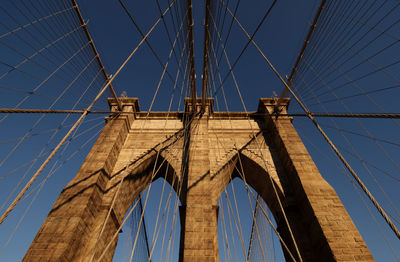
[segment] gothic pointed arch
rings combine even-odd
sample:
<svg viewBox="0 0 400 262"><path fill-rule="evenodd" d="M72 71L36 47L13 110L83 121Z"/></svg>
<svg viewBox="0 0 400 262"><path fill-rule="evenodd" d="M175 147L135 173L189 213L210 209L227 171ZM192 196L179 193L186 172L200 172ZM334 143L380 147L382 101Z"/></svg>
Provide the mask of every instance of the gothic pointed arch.
<svg viewBox="0 0 400 262"><path fill-rule="evenodd" d="M125 177L119 190L118 200L115 205L114 209L119 220L122 221L129 207L138 196L143 191L153 182L158 179L165 179L175 191L179 197L180 178L173 165L168 161L157 151L151 151L139 161L126 169L116 173L113 180L109 184L109 189L106 198L111 199L115 194L118 189L118 185L124 175ZM111 205L111 203L107 203L107 205Z"/></svg>
<svg viewBox="0 0 400 262"><path fill-rule="evenodd" d="M111 242L110 251L106 252L103 261L112 261L117 239L111 237L117 234L128 208L141 192L156 179L163 177L177 190L177 185L182 185L182 191L178 194L182 205L180 210L181 232L179 255L182 261L218 261L218 208L216 204L221 193L234 177L238 177L260 194L270 209L275 219L278 231L292 255L296 256L295 242L304 261L346 261L345 252L362 257L367 261L373 260L360 235L332 187L323 179L295 130L289 117L282 116L278 118L271 115L274 109L275 99L260 99L259 109L255 115L236 113L231 116L212 110L212 99L207 100L207 109L201 114L193 116L194 121L185 126L183 114L154 113L149 120L136 112L137 99L124 98L122 102L126 111L131 113L108 118L107 123L75 178L64 188L38 233L24 259L26 261L50 260L55 261L89 261L93 253L98 256L95 246L102 250ZM114 196L119 189L119 196L113 205ZM41 252L45 244L51 252ZM287 98L280 105L286 108L288 104ZM201 108L201 100L197 100L197 108ZM188 99L186 109L192 108ZM286 260L292 260L285 251ZM344 240L348 245L340 245Z"/></svg>
<svg viewBox="0 0 400 262"><path fill-rule="evenodd" d="M275 188L278 195L283 199L284 192L282 190L279 179L276 175L271 175L271 171L269 172L255 161L246 153L241 152L237 154L228 161L219 171L221 174L221 182L214 200L217 201L225 188L233 179L238 178L242 180L254 189L257 193L261 195L265 202L273 209L278 206L275 194Z"/></svg>
<svg viewBox="0 0 400 262"><path fill-rule="evenodd" d="M264 167L259 164L260 161L253 160L256 156L254 154L248 153L240 152L226 163L221 171L226 178L223 181L225 182L220 185L216 200L217 202L221 194L225 189L234 179L238 179L242 180L246 187L252 188L263 200L266 203L278 225L278 229L285 243L290 249L291 253L295 255L295 249L286 223L283 216L282 209L278 201L277 196L278 195L281 201L283 208L286 209L287 205L285 194L282 189L281 183L276 173L272 168ZM283 249L285 256L290 260L290 255Z"/></svg>

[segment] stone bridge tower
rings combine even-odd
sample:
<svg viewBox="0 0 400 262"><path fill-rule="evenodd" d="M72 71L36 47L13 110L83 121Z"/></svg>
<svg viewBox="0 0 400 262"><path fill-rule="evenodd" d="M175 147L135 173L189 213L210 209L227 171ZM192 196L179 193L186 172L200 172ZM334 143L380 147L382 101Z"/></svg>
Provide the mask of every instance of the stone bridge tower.
<svg viewBox="0 0 400 262"><path fill-rule="evenodd" d="M24 261L90 261L93 256L96 262L103 250L108 249L101 261L111 261L118 238L113 240L129 207L142 191L154 180L163 177L172 185L181 201L180 214L181 228L180 261L219 261L217 230L218 209L217 202L221 193L234 177L238 177L255 189L269 207L277 223L277 229L294 257L296 252L284 215L286 216L301 254L303 261L374 261L362 238L332 187L323 179L291 123L291 118L286 116L276 117L272 115L276 100L272 98L262 98L259 102L258 111L248 114L240 112L214 112L212 99L208 99L205 112L200 112L201 101L185 100L185 112L140 112L138 98L121 98L123 113L111 115L106 120L106 124L75 178L64 188L25 255ZM286 98L281 105L285 113L290 100ZM110 108L115 112L116 100L109 99ZM285 251L287 262L292 260ZM281 208L277 196L281 199Z"/></svg>

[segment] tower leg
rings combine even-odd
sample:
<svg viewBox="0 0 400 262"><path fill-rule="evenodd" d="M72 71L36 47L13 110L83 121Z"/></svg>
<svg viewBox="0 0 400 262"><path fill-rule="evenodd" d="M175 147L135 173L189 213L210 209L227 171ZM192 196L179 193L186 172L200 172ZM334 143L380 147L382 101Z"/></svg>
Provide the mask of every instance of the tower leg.
<svg viewBox="0 0 400 262"><path fill-rule="evenodd" d="M197 261L200 262L215 262L219 261L218 246L217 216L218 208L213 205L211 192L212 188L210 178L210 168L208 138L208 124L207 115L202 118L193 120L191 125L189 150L187 165L187 178L183 190L183 205L181 208L181 228L180 261L189 262Z"/></svg>
<svg viewBox="0 0 400 262"><path fill-rule="evenodd" d="M107 184L118 156L127 136L132 115L127 115L116 118L110 118L98 138L85 160L81 168L75 177L62 191L50 212L33 241L23 260L24 261L87 261L91 258L87 256L88 250L93 249L97 238L99 229L106 216L108 210L108 206L102 206L103 198L106 192ZM114 233L119 224L114 220L109 218L107 228L114 229ZM124 110L132 111L132 107L125 105ZM114 249L110 248L112 254Z"/></svg>
<svg viewBox="0 0 400 262"><path fill-rule="evenodd" d="M333 188L323 179L292 124L290 117L281 117L277 119L269 114L273 112L275 99L260 99L259 112L267 114L262 128L269 131L265 136L276 150L275 160L281 168L282 185L285 192L286 204L285 209L301 254L304 261L374 261L373 257ZM279 223L281 233L291 242L286 225L282 219ZM288 101L281 103L285 114Z"/></svg>

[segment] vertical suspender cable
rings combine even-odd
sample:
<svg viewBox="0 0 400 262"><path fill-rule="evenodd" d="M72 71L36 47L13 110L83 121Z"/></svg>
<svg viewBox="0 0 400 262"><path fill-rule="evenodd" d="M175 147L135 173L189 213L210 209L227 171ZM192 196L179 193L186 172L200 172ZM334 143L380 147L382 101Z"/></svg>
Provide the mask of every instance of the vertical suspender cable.
<svg viewBox="0 0 400 262"><path fill-rule="evenodd" d="M143 226L145 239L146 245L146 249L148 257L150 257L150 253L148 241L147 232L146 228L145 219L143 219ZM141 196L139 193L139 202L140 212L142 213L144 212L141 198Z"/></svg>
<svg viewBox="0 0 400 262"><path fill-rule="evenodd" d="M296 95L277 70L265 55L260 48L243 27L236 17L233 17L239 26L250 40L254 46L267 63L270 68L272 69L275 74L284 85L287 90L291 93L294 98L298 103L307 116L314 124L335 153L351 174L361 188L371 201L381 215L398 238L400 239L400 232L393 223L379 203L375 199L361 180L342 155L338 150L330 139L319 125L315 119L312 113L306 107ZM232 13L228 8L228 12L232 15Z"/></svg>
<svg viewBox="0 0 400 262"><path fill-rule="evenodd" d="M76 0L71 0L73 6L75 10L79 20L84 30L84 32L88 39L90 43L92 49L100 66L106 80L106 81L110 81L109 77L101 60L98 52L94 44L94 42L89 32L86 24L80 11L77 3ZM122 112L122 106L120 101L112 85L110 83L110 90L112 94L116 100L118 105L118 109Z"/></svg>
<svg viewBox="0 0 400 262"><path fill-rule="evenodd" d="M36 172L21 191L0 218L0 225L5 220L8 215L14 208L29 188L46 166L59 149L64 143L68 138L73 131L85 117L93 106L97 101L110 86L112 82L115 78L130 60L139 48L155 28L161 20L161 16L154 24L148 32L130 54L112 77L107 83L100 91L89 106L84 111L80 117L71 128L68 132L50 154ZM164 12L163 15L165 15L176 1L174 0Z"/></svg>
<svg viewBox="0 0 400 262"><path fill-rule="evenodd" d="M320 4L319 8L313 21L313 22L310 27L308 33L301 49L298 56L294 66L288 78L287 82L286 82L288 86L290 86L294 75L296 73L298 65L300 62L302 58L311 37L316 27L319 18L325 5L326 1L327 0L322 0ZM281 94L281 95L277 103L277 107L275 108L279 109L279 107L283 99L286 95L288 89L285 87Z"/></svg>
<svg viewBox="0 0 400 262"><path fill-rule="evenodd" d="M385 211L369 191L365 185L336 147L324 131L317 122L314 117L312 113L305 106L300 100L271 63L265 56L266 55L262 54L271 68L278 77L284 84L286 88L292 95L298 103L302 109L307 115L307 117L311 120L323 137L351 174L361 188L371 201L381 215L398 238L400 239L400 233L399 231L388 216ZM257 46L256 44L257 50L261 51Z"/></svg>
<svg viewBox="0 0 400 262"><path fill-rule="evenodd" d="M208 50L209 44L209 22L210 10L209 8L210 4L210 0L206 0L205 15L204 36L204 48L203 63L202 86L202 111L205 111L206 101L208 74L208 58L209 54Z"/></svg>
<svg viewBox="0 0 400 262"><path fill-rule="evenodd" d="M257 195L257 197L253 214L253 219L251 232L250 237L248 251L247 256L247 260L248 262L250 258L250 254L252 251L252 247L253 241L254 231L256 220L257 213L259 200L259 195Z"/></svg>
<svg viewBox="0 0 400 262"><path fill-rule="evenodd" d="M195 112L196 110L196 99L197 97L195 84L196 80L194 58L194 46L193 23L192 4L192 0L187 0L188 10L188 20L189 40L189 46L190 66L190 81L192 100L192 111Z"/></svg>

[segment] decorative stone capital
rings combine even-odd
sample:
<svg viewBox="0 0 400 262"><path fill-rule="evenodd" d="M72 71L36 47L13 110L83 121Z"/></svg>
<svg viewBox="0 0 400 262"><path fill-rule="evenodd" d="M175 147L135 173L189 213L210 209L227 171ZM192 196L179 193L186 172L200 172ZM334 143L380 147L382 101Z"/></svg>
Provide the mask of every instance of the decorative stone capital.
<svg viewBox="0 0 400 262"><path fill-rule="evenodd" d="M122 111L125 112L140 112L140 109L139 102L138 98L134 98L123 97L119 98L118 99L122 106ZM118 108L118 104L116 99L114 98L108 98L108 103L111 111L114 112L119 111Z"/></svg>
<svg viewBox="0 0 400 262"><path fill-rule="evenodd" d="M203 113L206 115L212 115L214 112L213 103L214 105L214 98L207 98L206 101L205 110ZM193 112L193 105L192 98L185 98L185 112ZM196 108L195 112L200 112L201 110L202 104L202 100L201 98L197 98L196 101Z"/></svg>
<svg viewBox="0 0 400 262"><path fill-rule="evenodd" d="M279 112L282 114L286 114L290 102L290 98L281 98L283 99L277 98L260 98L258 108L258 113L267 113L272 114L275 112ZM280 100L279 104L279 108L276 108L279 100Z"/></svg>
<svg viewBox="0 0 400 262"><path fill-rule="evenodd" d="M127 123L127 127L130 127L134 119L136 119L136 113L140 112L139 100L136 98L121 97L117 99L119 100L122 107L122 112L126 112L129 114L123 114L119 115L118 119L125 119L126 123ZM111 112L119 112L117 100L114 98L107 98ZM110 116L106 118L106 122L107 122L112 119L115 119L111 116Z"/></svg>

